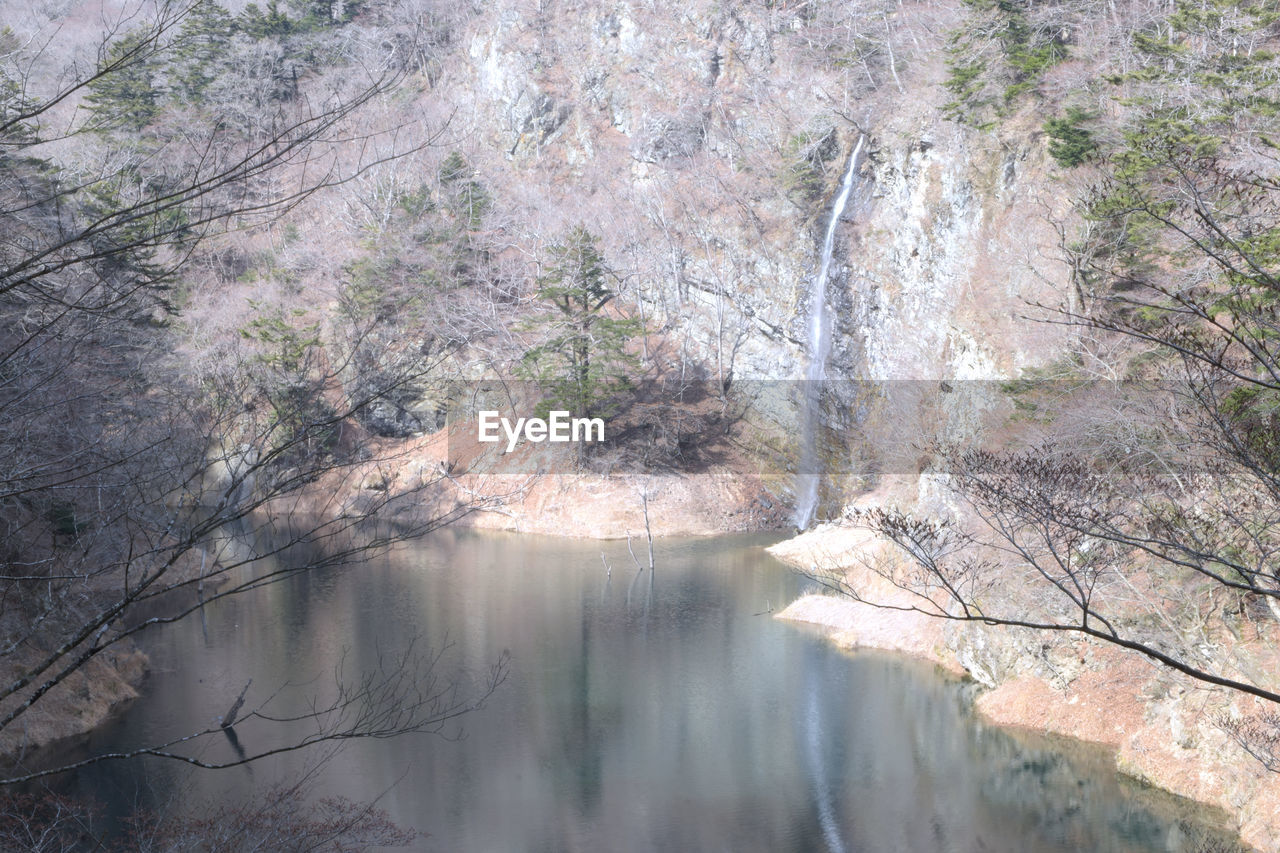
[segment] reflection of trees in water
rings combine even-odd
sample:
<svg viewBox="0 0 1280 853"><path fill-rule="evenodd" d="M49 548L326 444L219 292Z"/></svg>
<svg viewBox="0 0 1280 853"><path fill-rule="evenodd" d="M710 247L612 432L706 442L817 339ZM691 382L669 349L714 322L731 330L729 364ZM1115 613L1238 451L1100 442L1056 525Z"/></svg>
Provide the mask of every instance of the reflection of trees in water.
<svg viewBox="0 0 1280 853"><path fill-rule="evenodd" d="M1170 815L1116 785L1112 769L974 722L970 710L972 687L938 679L932 667L872 653L848 656L796 628L753 614L791 594L784 572L758 552L753 563L711 549L661 555L646 616L647 566L627 603L631 571L610 583L597 544L445 534L425 548L352 573L332 573L278 589L292 598L270 602L305 623L296 657L287 639L297 628L262 618L252 635L233 627L246 615L223 607L210 612L210 636L236 645L221 649L228 663L251 657L256 685L286 672L321 672L331 651L385 648L400 633L432 626L430 641L438 644L447 631L458 659L480 663L510 647L514 676L481 714L468 718L464 741L407 740L384 752L357 748L344 754L332 793L358 795L359 785L400 783L384 800L398 822L427 830L440 850L667 850L802 851L845 850L979 850L1060 853L1085 849L1151 853L1170 849L1143 834L1132 845L1119 840L1126 818L1142 831L1147 821L1172 837L1179 831ZM196 670L207 651L197 625L172 637L180 691L197 703ZM616 571L629 563L624 543L606 554ZM259 745L255 733L236 727L246 749ZM818 813L824 796L830 820Z"/></svg>
<svg viewBox="0 0 1280 853"><path fill-rule="evenodd" d="M1084 850L1190 853L1215 836L1180 819L1190 804L1160 792L1120 783L1111 758L1101 749L994 728L973 718L971 686L937 678L931 667L876 653L861 653L850 659L817 646L803 654L793 726L797 762L809 794L808 825L796 827L810 850L905 850L976 849L1054 853Z"/></svg>
<svg viewBox="0 0 1280 853"><path fill-rule="evenodd" d="M585 612L581 624L579 652L570 667L571 679L569 694L573 698L564 717L564 726L559 734L563 754L568 761L559 765L566 773L562 786L566 787L580 814L589 817L596 812L600 802L603 755L603 744L599 727L593 720L592 708L593 702L591 668L592 655L591 620Z"/></svg>
<svg viewBox="0 0 1280 853"><path fill-rule="evenodd" d="M1015 822L1039 836L1053 840L1069 850L1100 849L1127 851L1167 850L1173 853L1196 851L1214 835L1181 819L1188 809L1196 811L1198 806L1120 779L1110 756L1102 749L1026 734L1017 735L981 725L981 760L987 772L981 774L981 797L1003 821ZM1226 844L1229 838L1223 833L1220 840Z"/></svg>

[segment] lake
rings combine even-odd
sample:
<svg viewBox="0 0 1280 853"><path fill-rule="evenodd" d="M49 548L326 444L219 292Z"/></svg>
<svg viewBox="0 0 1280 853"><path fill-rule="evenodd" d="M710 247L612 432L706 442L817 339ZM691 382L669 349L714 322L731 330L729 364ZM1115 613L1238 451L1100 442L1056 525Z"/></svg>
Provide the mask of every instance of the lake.
<svg viewBox="0 0 1280 853"><path fill-rule="evenodd" d="M492 699L444 733L352 743L323 762L316 753L292 753L216 773L158 760L102 765L82 774L74 784L118 813L134 805L195 807L245 796L273 782L310 772L313 796L376 797L396 822L430 833L419 849L446 851L1057 851L1190 851L1200 827L1190 804L1119 778L1102 750L1011 733L980 722L971 711L975 686L945 677L930 665L880 653L842 653L815 631L771 618L806 582L762 550L775 536L658 541L655 572L639 571L625 544L447 530L361 566L313 573L208 608L205 620L191 619L152 635L146 648L155 666L143 696L118 722L94 735L93 749L126 748L214 722L251 678L247 707L280 690L277 702L294 708L328 684L339 661L351 673L402 653L415 636L419 647L445 648L435 671L472 685L508 651L511 672ZM251 751L286 742L289 735L250 721L235 728L242 746ZM232 757L232 746L219 736L199 752L212 760Z"/></svg>

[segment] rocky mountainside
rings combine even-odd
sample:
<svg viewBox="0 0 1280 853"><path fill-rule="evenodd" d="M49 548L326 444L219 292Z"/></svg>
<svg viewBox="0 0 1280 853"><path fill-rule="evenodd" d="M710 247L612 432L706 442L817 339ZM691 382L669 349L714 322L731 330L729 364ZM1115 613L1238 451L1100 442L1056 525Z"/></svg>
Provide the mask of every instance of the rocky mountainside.
<svg viewBox="0 0 1280 853"><path fill-rule="evenodd" d="M834 299L841 337L832 356L833 375L882 379L989 378L1044 364L1060 351L1044 330L1022 322L1029 300L1054 304L1068 293L1069 271L1057 256L1055 223L1070 217L1070 199L1057 182L1036 115L1047 108L1029 104L996 132L975 130L945 117L946 34L962 15L962 4L794 4L662 6L587 4L495 4L461 28L424 100L460 105L454 119L483 183L495 188L496 207L536 241L577 220L598 225L611 258L630 275L652 331L697 354L709 370L749 378L788 379L802 376L806 294L834 190L859 133L869 135L871 151L839 235L840 287ZM533 222L518 214L535 209L543 215Z"/></svg>
<svg viewBox="0 0 1280 853"><path fill-rule="evenodd" d="M737 385L750 422L763 421L763 438L748 431L744 442L766 467L760 494L787 504L798 453L792 437L799 399L795 386L751 386L751 381L794 381L805 376L811 287L832 199L857 138L866 134L868 151L837 235L829 302L836 323L828 373L831 378L882 381L1009 378L1052 363L1070 348L1070 331L1026 319L1072 299L1064 242L1074 222L1069 178L1054 166L1041 123L1056 107L1042 97L1023 96L997 128L977 128L948 116L948 39L970 13L965 3L706 4L498 3L468 11L423 6L417 19L437 34L378 121L430 136L431 146L403 157L297 222L301 240L275 250L268 278L305 278L308 296L388 284L388 272L420 276L430 244L451 246L465 262L432 278L452 307L408 314L391 335L415 341L440 335L428 324L450 325L451 370L514 375L531 341L528 320L548 248L579 223L595 234L618 282L616 310L641 321L644 332L634 344L642 376ZM938 432L973 429L974 403L946 400L892 416L896 433L923 442ZM862 386L831 391L826 456L874 457L876 443L850 431ZM369 427L385 433L420 430L435 397L400 400ZM864 483L850 467L836 463L826 474L821 514L832 515ZM351 24L377 34L403 25L403 7L371 7ZM265 281L259 276L240 289L258 299ZM463 182L471 200L460 214L456 195ZM325 233L323 254L307 235ZM362 214L334 221L341 209Z"/></svg>
<svg viewBox="0 0 1280 853"><path fill-rule="evenodd" d="M964 3L874 3L656 6L641 4L496 4L458 22L433 59L417 104L451 114L447 133L489 198L479 239L532 257L574 223L588 223L620 276L624 309L644 321L643 359L649 375L692 377L718 383L801 379L806 372L809 296L832 200L857 138L866 134L868 151L837 235L829 304L836 321L828 377L879 382L892 402L898 382L1011 378L1055 362L1071 349L1072 331L1027 319L1074 299L1065 243L1076 221L1071 180L1050 156L1042 118L1057 108L1043 96L1017 99L996 128L977 128L948 116L949 39L970 12ZM893 432L921 444L935 434L969 430L989 402L930 400L909 413L889 402ZM781 408L765 393L755 411L785 436L762 442L768 493L788 502L797 449L785 435L798 418L793 386ZM867 390L836 385L828 413L827 456L875 457L877 439L854 434L850 413ZM821 514L833 515L876 467L835 464L828 469ZM520 343L489 339L478 346L518 353ZM520 338L517 319L503 333Z"/></svg>

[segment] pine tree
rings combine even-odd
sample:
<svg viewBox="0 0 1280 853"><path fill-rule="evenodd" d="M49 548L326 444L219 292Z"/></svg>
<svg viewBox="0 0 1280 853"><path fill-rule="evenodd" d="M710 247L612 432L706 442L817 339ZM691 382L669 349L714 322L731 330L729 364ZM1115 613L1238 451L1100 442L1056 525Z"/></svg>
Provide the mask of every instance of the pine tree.
<svg viewBox="0 0 1280 853"><path fill-rule="evenodd" d="M595 417L611 413L610 398L628 386L627 371L638 362L626 349L626 342L642 329L636 319L612 315L605 309L617 294L607 284L615 275L605 262L596 237L580 225L570 230L565 239L551 248L551 263L539 280L538 299L554 308L530 325L542 332L545 340L525 354L519 372L544 384L544 397L540 410L565 409L575 416Z"/></svg>
<svg viewBox="0 0 1280 853"><path fill-rule="evenodd" d="M269 0L265 11L253 2L248 3L242 11L236 21L237 28L254 39L289 36L295 29L295 23L280 9L276 0Z"/></svg>
<svg viewBox="0 0 1280 853"><path fill-rule="evenodd" d="M1094 117L1086 111L1075 107L1068 107L1065 117L1049 118L1044 125L1044 131L1050 138L1048 149L1051 156L1062 166L1068 168L1080 165L1090 159L1097 150L1098 146L1091 132L1083 125Z"/></svg>
<svg viewBox="0 0 1280 853"><path fill-rule="evenodd" d="M235 21L229 12L213 0L201 0L192 9L183 25L173 50L175 78L181 95L193 102L200 101L206 87L218 75L218 63L225 55L235 28Z"/></svg>
<svg viewBox="0 0 1280 853"><path fill-rule="evenodd" d="M128 33L108 47L104 68L111 69L110 73L101 74L89 84L86 100L102 128L115 127L130 130L140 130L153 120L160 109L159 94L154 83L159 66L154 33Z"/></svg>

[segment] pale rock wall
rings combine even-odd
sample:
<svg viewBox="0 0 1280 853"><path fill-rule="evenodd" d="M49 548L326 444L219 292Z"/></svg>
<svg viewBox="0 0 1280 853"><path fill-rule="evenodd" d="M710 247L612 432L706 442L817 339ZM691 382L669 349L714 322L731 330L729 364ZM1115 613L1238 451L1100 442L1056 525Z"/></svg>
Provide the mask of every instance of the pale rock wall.
<svg viewBox="0 0 1280 853"><path fill-rule="evenodd" d="M641 289L664 333L708 359L741 329L734 375L791 379L803 373L806 292L834 188L859 132L869 133L872 153L841 229L837 274L844 290L833 297L841 321L831 374L865 378L988 377L1034 363L1045 348L1024 346L1038 336L1010 334L1010 321L1028 298L1056 297L1043 281L1064 279L1041 262L1047 229L1034 227L1036 183L1043 180L1043 144L1031 134L1020 140L986 140L942 118L929 44L904 79L920 88L859 90L806 48L817 25L796 13L686 4L572 3L542 15L534 4L500 3L476 21L442 90L469 105L466 119L489 148L484 173L547 201L539 221L548 231L577 217L607 231L610 248L634 261L645 281ZM799 134L834 140L821 155L828 191L808 205L789 200L781 186ZM1001 231L1013 223L1018 237L1012 246Z"/></svg>
<svg viewBox="0 0 1280 853"><path fill-rule="evenodd" d="M1050 220L1071 221L1033 111L1005 120L997 138L944 119L945 30L956 14L953 4L831 3L739 7L713 3L580 2L552 3L499 0L470 19L425 100L456 105L453 139L494 194L501 227L510 228L529 264L567 228L580 221L602 236L607 257L627 281L620 303L647 322L646 353L656 367L699 364L688 379L797 379L805 375L808 293L833 195L859 134L867 134L869 152L839 230L829 299L837 319L828 376L878 382L1003 379L1060 359L1073 345L1067 329L1026 319L1069 298L1068 276ZM885 432L921 445L936 437L962 440L1002 413L1001 404L974 394L938 394L932 385L922 399L892 401L875 423L853 423L854 398L838 399L827 417L844 444L827 455L876 455ZM851 37L887 16L896 52L892 71L881 52L857 67L846 62ZM769 422L796 422L796 399L763 403ZM899 447L880 472L915 473L908 447ZM839 508L837 493L859 487L839 479L823 498L829 514ZM790 184L810 166L817 189L806 196Z"/></svg>
<svg viewBox="0 0 1280 853"><path fill-rule="evenodd" d="M1043 199L1057 194L1049 182L1042 142L1029 132L1023 138L997 141L957 127L926 111L916 117L915 127L889 126L880 140L871 174L872 195L852 228L859 232L857 246L848 252L851 317L844 327L847 336L863 338L861 375L876 379L985 379L1016 376L1020 369L1054 360L1071 344L1065 332L1030 319L1038 313L1031 303L1061 304L1068 290L1067 266L1056 259L1055 235Z"/></svg>

